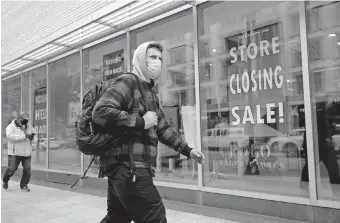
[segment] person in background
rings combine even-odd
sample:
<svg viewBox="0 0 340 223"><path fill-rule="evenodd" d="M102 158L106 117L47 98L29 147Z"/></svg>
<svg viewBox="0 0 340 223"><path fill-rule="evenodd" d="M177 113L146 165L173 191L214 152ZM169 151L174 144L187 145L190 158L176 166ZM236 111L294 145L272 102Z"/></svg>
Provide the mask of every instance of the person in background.
<svg viewBox="0 0 340 223"><path fill-rule="evenodd" d="M8 142L8 167L3 177L3 188L8 190L8 183L10 179L13 175L21 162L23 168L23 172L22 177L20 182L20 186L22 191L29 192L30 190L27 186L30 180L31 162L31 157L33 148L32 146L32 142L34 139L36 133L33 127L29 123L29 117L28 113L21 113L18 117L11 122L6 128L6 135Z"/></svg>
<svg viewBox="0 0 340 223"><path fill-rule="evenodd" d="M336 191L340 182L339 166L336 159L336 155L334 149L334 144L328 135L329 128L328 128L325 120L327 116L324 112L317 113L317 122L318 136L317 134L318 142L318 146L317 144L319 158L319 162L323 162L328 172L329 179L332 189L338 193L340 192ZM305 157L305 165L302 170L301 177L300 188L307 189L309 181L308 168L308 163L306 135L306 130L304 133L302 148L303 149L302 153Z"/></svg>

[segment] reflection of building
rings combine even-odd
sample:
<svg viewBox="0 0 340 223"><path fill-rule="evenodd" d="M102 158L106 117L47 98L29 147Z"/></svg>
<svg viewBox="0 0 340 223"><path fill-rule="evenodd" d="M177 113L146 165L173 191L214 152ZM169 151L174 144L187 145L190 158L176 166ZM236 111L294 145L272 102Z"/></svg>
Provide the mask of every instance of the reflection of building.
<svg viewBox="0 0 340 223"><path fill-rule="evenodd" d="M302 153L303 132L307 135L308 152L317 158L318 150L317 134L322 133L335 145L333 154L339 161L340 89L340 22L340 4L336 2L239 2L235 1L198 3L194 7L181 0L171 3L143 2L143 8L137 0L129 5L129 12L139 9L141 13L127 13L132 17L136 14L141 17L136 18L117 16L120 10L95 18L88 24L81 23L84 27L71 33L65 33L48 45L47 50L38 49L25 55L18 55L21 59L2 66L5 75L2 80L3 130L7 121L12 119L12 112L33 111L33 93L36 88L35 83L42 82L48 87L48 139L43 139L41 148L32 157L34 169L50 180L77 178L92 158L80 155L75 146L75 126L80 109L82 97L91 86L102 81L105 68L104 56L123 50L124 63L120 65L130 72L133 50L142 42L153 40L159 41L164 45L163 60L163 72L156 91L169 121L184 138L204 152L207 162L202 166L189 161L161 144L162 153L157 159L155 183L167 198L190 202L192 197L199 197L199 203L207 205L285 217L292 217L288 210L297 210L293 218L320 223L315 216L335 216L339 209L338 185L330 184L327 171L314 160ZM310 180L310 191L300 187L301 172L306 163L308 158ZM256 83L266 83L267 89L245 90L248 82L253 83L251 76L253 69L257 73L253 78ZM282 69L282 87L278 87L270 74L279 65ZM106 187L106 182L96 178L98 167L90 168L90 185L94 180L97 186ZM233 110L236 106L241 125L233 126L235 116ZM25 62L44 61L36 67L31 64L12 69ZM6 150L2 148L2 161L6 164ZM44 52L53 53L54 58L44 57ZM246 169L255 165L258 173ZM230 90L239 88L241 92L234 93ZM301 14L303 6L306 10L306 15ZM141 12L159 7L156 11ZM248 72L249 81L244 72ZM56 51L58 47L64 51ZM73 51L65 52L73 47Z"/></svg>

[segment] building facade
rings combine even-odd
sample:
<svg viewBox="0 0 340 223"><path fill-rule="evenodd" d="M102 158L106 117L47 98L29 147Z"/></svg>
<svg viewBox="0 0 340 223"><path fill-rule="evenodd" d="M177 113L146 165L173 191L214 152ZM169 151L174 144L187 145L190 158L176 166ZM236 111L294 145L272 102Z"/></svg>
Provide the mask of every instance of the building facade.
<svg viewBox="0 0 340 223"><path fill-rule="evenodd" d="M160 142L155 163L156 176L154 180L164 198L193 203L313 222L340 222L340 13L340 3L336 1L318 2L255 2L210 2L206 1L195 4L184 4L140 23L129 24L119 31L102 38L98 38L77 48L16 72L9 76L2 77L2 143L1 156L3 169L7 163L7 143L4 130L10 121L21 111L29 112L32 124L38 132L39 139L32 157L32 176L42 179L71 183L85 171L92 157L82 155L77 149L75 142L75 129L83 95L93 84L131 70L132 54L139 44L152 40L158 41L164 46L162 75L156 90L169 123L174 127L191 146L199 149L205 154L206 162L200 165L177 154ZM98 168L96 161L89 171L90 179L83 180L78 184L106 187L105 179L97 179Z"/></svg>

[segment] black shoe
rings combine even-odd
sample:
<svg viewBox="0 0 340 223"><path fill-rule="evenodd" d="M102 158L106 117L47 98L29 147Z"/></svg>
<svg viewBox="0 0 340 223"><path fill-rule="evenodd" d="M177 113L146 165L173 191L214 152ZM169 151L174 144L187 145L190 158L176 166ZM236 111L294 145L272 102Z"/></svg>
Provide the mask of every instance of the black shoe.
<svg viewBox="0 0 340 223"><path fill-rule="evenodd" d="M30 189L26 186L25 186L20 189L25 192L30 192Z"/></svg>
<svg viewBox="0 0 340 223"><path fill-rule="evenodd" d="M3 182L3 187L6 191L8 188L8 183Z"/></svg>

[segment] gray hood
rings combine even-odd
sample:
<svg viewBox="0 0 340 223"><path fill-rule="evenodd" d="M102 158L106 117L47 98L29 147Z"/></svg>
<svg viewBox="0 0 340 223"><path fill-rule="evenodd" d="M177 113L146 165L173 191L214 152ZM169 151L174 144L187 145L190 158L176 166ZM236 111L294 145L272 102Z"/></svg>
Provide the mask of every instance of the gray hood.
<svg viewBox="0 0 340 223"><path fill-rule="evenodd" d="M140 79L149 83L150 83L150 78L148 77L147 66L147 60L146 56L147 50L150 44L155 44L160 45L160 43L152 41L153 42L146 42L138 46L134 53L132 62L133 68L133 73L137 75ZM155 85L158 81L158 80L153 80L155 81Z"/></svg>

